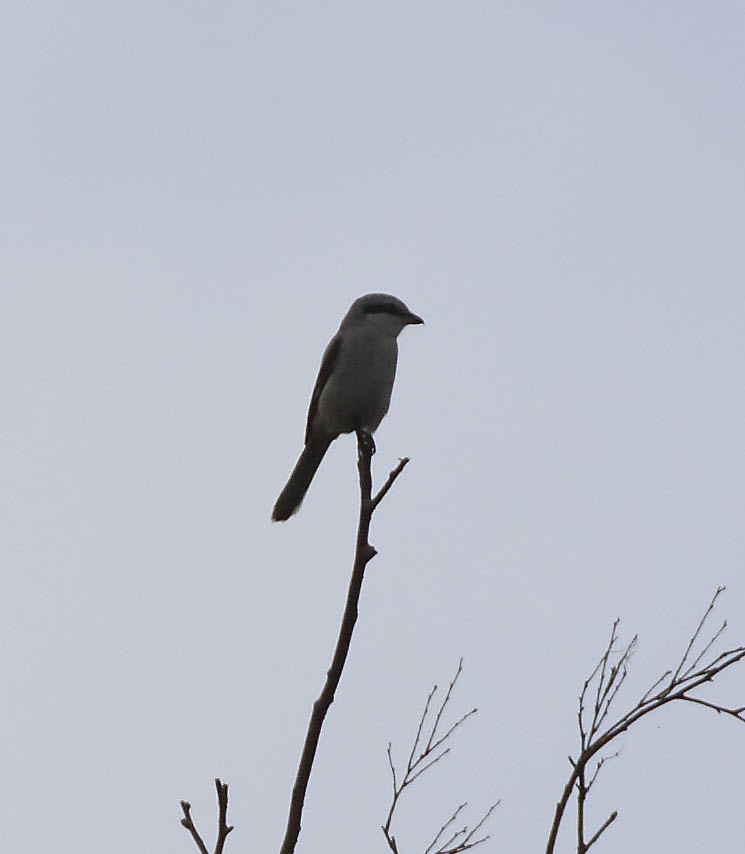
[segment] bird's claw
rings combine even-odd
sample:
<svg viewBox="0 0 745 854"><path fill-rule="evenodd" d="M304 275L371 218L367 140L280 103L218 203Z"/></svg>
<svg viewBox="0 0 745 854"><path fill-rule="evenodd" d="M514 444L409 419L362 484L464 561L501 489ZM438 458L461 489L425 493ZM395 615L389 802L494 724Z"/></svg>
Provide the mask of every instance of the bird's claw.
<svg viewBox="0 0 745 854"><path fill-rule="evenodd" d="M372 434L368 431L364 430L358 430L357 432L358 444L360 453L371 456L375 454L376 448Z"/></svg>

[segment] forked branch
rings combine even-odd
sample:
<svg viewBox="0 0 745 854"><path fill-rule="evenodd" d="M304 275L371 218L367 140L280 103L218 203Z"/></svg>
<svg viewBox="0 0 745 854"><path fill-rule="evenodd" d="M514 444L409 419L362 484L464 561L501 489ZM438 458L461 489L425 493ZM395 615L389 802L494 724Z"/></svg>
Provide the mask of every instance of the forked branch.
<svg viewBox="0 0 745 854"><path fill-rule="evenodd" d="M233 830L233 826L228 826L227 821L228 797L228 784L223 784L218 777L215 781L218 803L218 831L213 854L222 854L227 836ZM190 833L198 849L201 854L211 854L192 820L190 803L182 800L181 805L184 817L181 821L182 826Z"/></svg>

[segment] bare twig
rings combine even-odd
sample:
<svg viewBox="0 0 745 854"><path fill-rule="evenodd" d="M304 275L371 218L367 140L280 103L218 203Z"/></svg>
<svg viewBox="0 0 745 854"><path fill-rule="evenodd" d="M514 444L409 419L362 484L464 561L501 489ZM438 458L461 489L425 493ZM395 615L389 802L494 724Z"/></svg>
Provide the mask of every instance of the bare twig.
<svg viewBox="0 0 745 854"><path fill-rule="evenodd" d="M458 848L453 850L463 851L476 846L486 841L490 838L488 835L472 841L474 835L478 832L488 819L499 804L501 800L496 800L488 809L482 817L471 830L464 839L462 845ZM452 854L452 851L441 851L440 854Z"/></svg>
<svg viewBox="0 0 745 854"><path fill-rule="evenodd" d="M709 708L720 714L724 714L734 717L745 723L745 707L730 708L706 701L700 698L683 696L679 699Z"/></svg>
<svg viewBox="0 0 745 854"><path fill-rule="evenodd" d="M181 821L182 826L186 828L190 833L200 853L201 854L209 854L207 847L202 839L195 826L190 812L191 806L189 802L182 800L181 805L184 817Z"/></svg>
<svg viewBox="0 0 745 854"><path fill-rule="evenodd" d="M215 781L217 792L219 810L218 827L218 835L215 850L215 854L222 854L226 838L233 829L233 827L227 825L228 793L228 783L222 784L218 777Z"/></svg>
<svg viewBox="0 0 745 854"><path fill-rule="evenodd" d="M227 836L234 828L227 824L228 794L228 784L222 783L218 777L215 781L218 801L218 832L214 850L214 854L222 854ZM210 854L191 817L191 806L189 802L181 800L181 805L184 816L181 823L190 833L198 849L201 854Z"/></svg>
<svg viewBox="0 0 745 854"><path fill-rule="evenodd" d="M388 478L383 486L372 500L372 511L378 506L392 486L395 481L402 472L406 465L410 462L410 458L405 457L400 459L399 463L397 465L389 474Z"/></svg>
<svg viewBox="0 0 745 854"><path fill-rule="evenodd" d="M705 624L713 609L718 598L724 591L725 587L718 587L713 597L705 611L695 631L690 639L682 658L671 680L671 683L676 682Z"/></svg>
<svg viewBox="0 0 745 854"><path fill-rule="evenodd" d="M604 756L597 762L595 770L593 773L591 778L587 785L588 794L600 771L605 764L607 762L619 756L621 752L621 747L613 753L605 756Z"/></svg>
<svg viewBox="0 0 745 854"><path fill-rule="evenodd" d="M586 852L600 837L603 832L615 821L618 816L618 812L614 810L587 843L584 848Z"/></svg>
<svg viewBox="0 0 745 854"><path fill-rule="evenodd" d="M443 717L463 668L462 658L433 720L429 717L433 699L438 691L437 684L429 691L416 731L403 776L399 778L392 756L392 747L390 743L387 750L393 790L391 804L382 831L392 854L399 854L397 841L390 829L403 791L450 752L450 746L442 747L459 726L478 711L474 708L464 714L442 734L441 727ZM453 824L467 804L461 804L443 824L426 850L424 854L459 854L480 844L488 839L488 835L478 839L473 839L496 807L497 800L470 831L467 825L452 831ZM451 833L447 840L442 838L449 829ZM426 726L428 736L422 736Z"/></svg>
<svg viewBox="0 0 745 854"><path fill-rule="evenodd" d="M279 854L293 854L300 833L303 807L311 772L325 717L334 698L350 648L353 632L358 616L358 607L366 566L377 553L368 540L372 515L408 462L406 458L401 460L375 498L371 498L372 488L371 461L374 445L370 435L360 431L358 435L358 468L361 497L355 555L344 612L334 653L322 691L313 705L306 736L292 793L285 836Z"/></svg>
<svg viewBox="0 0 745 854"><path fill-rule="evenodd" d="M631 708L610 723L606 723L611 707L628 675L628 664L636 646L636 636L619 652L615 651L619 621L614 622L609 641L598 663L584 684L579 697L578 722L580 750L576 760L569 757L572 769L556 807L545 854L553 854L559 829L572 793L576 791L577 805L577 853L585 854L617 817L615 810L589 839L585 841L586 809L587 797L603 765L618 754L619 750L600 758L588 782L587 777L588 764L613 741L643 717L676 700L692 703L745 722L745 706L728 707L692 694L694 690L712 681L723 671L745 658L745 646L740 646L709 658L712 648L722 635L726 622L706 641L702 641L702 634L716 603L724 588L720 587L716 591L691 637L677 667L664 672ZM587 697L592 689L592 707L587 709Z"/></svg>
<svg viewBox="0 0 745 854"><path fill-rule="evenodd" d="M461 811L467 806L466 801L458 806L450 817L442 826L430 844L425 851L424 854L431 854L435 846L442 836L447 828L456 821L457 818Z"/></svg>

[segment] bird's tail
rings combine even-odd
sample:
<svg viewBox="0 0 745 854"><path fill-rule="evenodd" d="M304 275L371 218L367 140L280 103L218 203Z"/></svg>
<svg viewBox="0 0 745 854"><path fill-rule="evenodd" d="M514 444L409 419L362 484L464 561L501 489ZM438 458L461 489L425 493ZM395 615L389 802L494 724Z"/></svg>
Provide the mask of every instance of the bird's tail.
<svg viewBox="0 0 745 854"><path fill-rule="evenodd" d="M326 437L320 438L311 438L304 448L288 481L278 498L272 512L272 521L284 521L298 511L313 478L331 442Z"/></svg>

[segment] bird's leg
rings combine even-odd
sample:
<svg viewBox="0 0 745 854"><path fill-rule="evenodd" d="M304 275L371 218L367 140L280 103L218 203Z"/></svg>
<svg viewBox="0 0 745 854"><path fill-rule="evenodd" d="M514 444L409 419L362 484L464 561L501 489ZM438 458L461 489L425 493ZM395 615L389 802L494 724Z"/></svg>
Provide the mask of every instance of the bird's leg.
<svg viewBox="0 0 745 854"><path fill-rule="evenodd" d="M365 455L371 457L375 454L376 450L375 442L371 433L364 429L358 429L356 433L358 441L358 450L361 455Z"/></svg>

